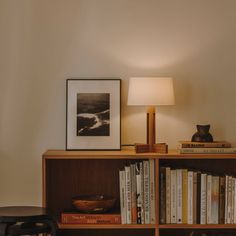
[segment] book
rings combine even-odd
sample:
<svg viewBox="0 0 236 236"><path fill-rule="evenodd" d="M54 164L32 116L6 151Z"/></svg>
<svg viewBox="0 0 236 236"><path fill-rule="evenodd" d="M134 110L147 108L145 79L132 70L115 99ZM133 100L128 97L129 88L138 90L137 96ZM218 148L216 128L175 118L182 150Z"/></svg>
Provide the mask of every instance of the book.
<svg viewBox="0 0 236 236"><path fill-rule="evenodd" d="M145 224L150 224L150 176L149 162L148 160L144 160L143 163L144 177L143 175L144 181L144 220Z"/></svg>
<svg viewBox="0 0 236 236"><path fill-rule="evenodd" d="M199 171L197 171L197 204L196 202L197 206L196 208L197 208L196 212L197 210L197 216L196 223L199 224L200 224L201 212L201 172Z"/></svg>
<svg viewBox="0 0 236 236"><path fill-rule="evenodd" d="M136 224L137 222L137 201L136 196L137 192L136 179L136 175L135 164L131 164L130 166L131 174L131 220L132 224Z"/></svg>
<svg viewBox="0 0 236 236"><path fill-rule="evenodd" d="M141 180L142 179L141 174L142 162L137 162L135 163L136 171L136 183L137 191L136 195L137 207L137 224L142 224L142 216L141 218L142 210L143 199L142 196L142 192L141 187L142 189Z"/></svg>
<svg viewBox="0 0 236 236"><path fill-rule="evenodd" d="M176 195L177 189L177 171L175 170L171 170L171 223L177 223L177 208L176 203L177 193Z"/></svg>
<svg viewBox="0 0 236 236"><path fill-rule="evenodd" d="M119 173L119 177L120 193L120 204L121 218L121 222L122 224L126 224L126 211L125 196L126 198L125 189L125 172L124 170L120 170Z"/></svg>
<svg viewBox="0 0 236 236"><path fill-rule="evenodd" d="M219 176L212 176L212 186L211 201L212 205L211 210L211 223L214 224L218 224L219 222Z"/></svg>
<svg viewBox="0 0 236 236"><path fill-rule="evenodd" d="M201 175L201 193L200 208L201 208L200 211L200 224L206 224L206 214L207 208L206 210L207 206L207 174L203 173Z"/></svg>
<svg viewBox="0 0 236 236"><path fill-rule="evenodd" d="M220 153L231 154L236 153L236 147L226 148L215 148L211 147L213 148L181 148L180 151L181 154L208 154L206 153L211 154L222 154Z"/></svg>
<svg viewBox="0 0 236 236"><path fill-rule="evenodd" d="M176 199L177 215L177 222L178 224L182 224L183 223L182 220L182 169L177 169L176 175L177 181L177 194L176 192L177 196Z"/></svg>
<svg viewBox="0 0 236 236"><path fill-rule="evenodd" d="M212 216L211 212L212 204L212 175L207 175L207 205L206 203L207 207L207 224L211 224L212 222Z"/></svg>
<svg viewBox="0 0 236 236"><path fill-rule="evenodd" d="M220 224L224 224L225 222L225 194L225 177L223 176L220 177L219 192L219 222Z"/></svg>
<svg viewBox="0 0 236 236"><path fill-rule="evenodd" d="M160 202L160 222L161 224L165 224L166 222L166 168L164 167L160 167L160 177L159 182L160 190L159 194Z"/></svg>
<svg viewBox="0 0 236 236"><path fill-rule="evenodd" d="M193 224L196 224L197 222L197 173L195 170L193 173Z"/></svg>
<svg viewBox="0 0 236 236"><path fill-rule="evenodd" d="M171 222L171 169L170 167L166 167L165 169L166 171L165 175L166 173L166 203L165 201L166 207L166 224L170 224Z"/></svg>
<svg viewBox="0 0 236 236"><path fill-rule="evenodd" d="M187 218L188 210L188 171L187 169L183 169L182 172L182 198L183 196L182 203L182 222L183 224L187 224L187 222L188 216Z"/></svg>
<svg viewBox="0 0 236 236"><path fill-rule="evenodd" d="M226 221L229 225L231 222L232 206L232 176L228 176L227 187L227 216L226 220L228 221Z"/></svg>
<svg viewBox="0 0 236 236"><path fill-rule="evenodd" d="M121 215L119 214L87 214L75 212L62 212L61 215L61 223L66 224L121 224Z"/></svg>
<svg viewBox="0 0 236 236"><path fill-rule="evenodd" d="M156 207L155 200L155 194L156 196L155 191L155 163L154 159L150 159L149 161L150 169L150 222L151 224L155 224L156 220L156 216L155 214L156 210L155 205Z"/></svg>
<svg viewBox="0 0 236 236"><path fill-rule="evenodd" d="M180 147L183 148L229 148L231 147L231 143L224 141L205 142L198 142L184 141L180 141Z"/></svg>
<svg viewBox="0 0 236 236"><path fill-rule="evenodd" d="M125 200L126 206L126 222L127 224L131 224L132 223L131 214L131 173L130 166L125 166L125 192L126 196Z"/></svg>
<svg viewBox="0 0 236 236"><path fill-rule="evenodd" d="M189 224L193 224L193 171L188 171L188 206L187 223Z"/></svg>

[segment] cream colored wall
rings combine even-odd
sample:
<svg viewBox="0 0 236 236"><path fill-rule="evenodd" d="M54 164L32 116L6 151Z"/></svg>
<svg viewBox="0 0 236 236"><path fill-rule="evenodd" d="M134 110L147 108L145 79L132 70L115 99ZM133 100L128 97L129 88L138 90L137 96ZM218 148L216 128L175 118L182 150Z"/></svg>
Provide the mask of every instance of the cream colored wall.
<svg viewBox="0 0 236 236"><path fill-rule="evenodd" d="M189 140L195 129L195 124L210 123L212 133L216 139L236 141L236 119L235 98L236 76L236 0L230 0L39 0L0 0L0 111L0 205L29 204L41 205L41 154L47 149L65 149L65 79L73 77L92 78L97 77L122 78L122 143L145 142L145 108L126 107L127 78L131 76L171 76L175 79L176 107L158 107L157 126L158 141L167 142L171 148L175 148L179 140Z"/></svg>

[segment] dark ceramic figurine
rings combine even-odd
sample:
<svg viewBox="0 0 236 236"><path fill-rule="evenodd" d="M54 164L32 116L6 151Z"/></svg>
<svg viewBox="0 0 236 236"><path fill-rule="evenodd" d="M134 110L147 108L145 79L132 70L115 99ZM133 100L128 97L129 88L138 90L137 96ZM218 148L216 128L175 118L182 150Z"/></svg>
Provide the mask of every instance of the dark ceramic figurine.
<svg viewBox="0 0 236 236"><path fill-rule="evenodd" d="M209 133L210 125L197 125L197 132L192 136L192 140L190 141L195 142L213 142L213 138L211 134Z"/></svg>

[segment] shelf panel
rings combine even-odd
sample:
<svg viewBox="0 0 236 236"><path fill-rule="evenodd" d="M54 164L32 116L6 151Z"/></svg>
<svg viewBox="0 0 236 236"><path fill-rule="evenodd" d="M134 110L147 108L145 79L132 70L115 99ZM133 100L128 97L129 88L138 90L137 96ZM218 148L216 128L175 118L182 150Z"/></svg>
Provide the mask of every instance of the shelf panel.
<svg viewBox="0 0 236 236"><path fill-rule="evenodd" d="M156 227L156 225L150 224L143 225L141 224L66 224L58 223L59 229L155 229Z"/></svg>
<svg viewBox="0 0 236 236"><path fill-rule="evenodd" d="M163 224L158 226L159 229L236 229L236 224L204 224L206 225L200 224Z"/></svg>

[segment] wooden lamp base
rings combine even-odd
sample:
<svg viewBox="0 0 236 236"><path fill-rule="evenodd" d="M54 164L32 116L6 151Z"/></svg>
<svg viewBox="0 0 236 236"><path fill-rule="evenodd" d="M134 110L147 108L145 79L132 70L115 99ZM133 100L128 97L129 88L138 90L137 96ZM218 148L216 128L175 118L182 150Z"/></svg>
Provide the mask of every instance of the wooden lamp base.
<svg viewBox="0 0 236 236"><path fill-rule="evenodd" d="M159 143L151 145L149 144L135 144L135 149L136 153L147 153L151 152L158 153L168 153L168 145L165 143Z"/></svg>
<svg viewBox="0 0 236 236"><path fill-rule="evenodd" d="M144 153L148 152L163 153L167 153L168 151L168 145L165 143L155 143L155 136L156 138L155 131L155 107L152 106L147 109L147 144L135 144L135 149L136 153Z"/></svg>

